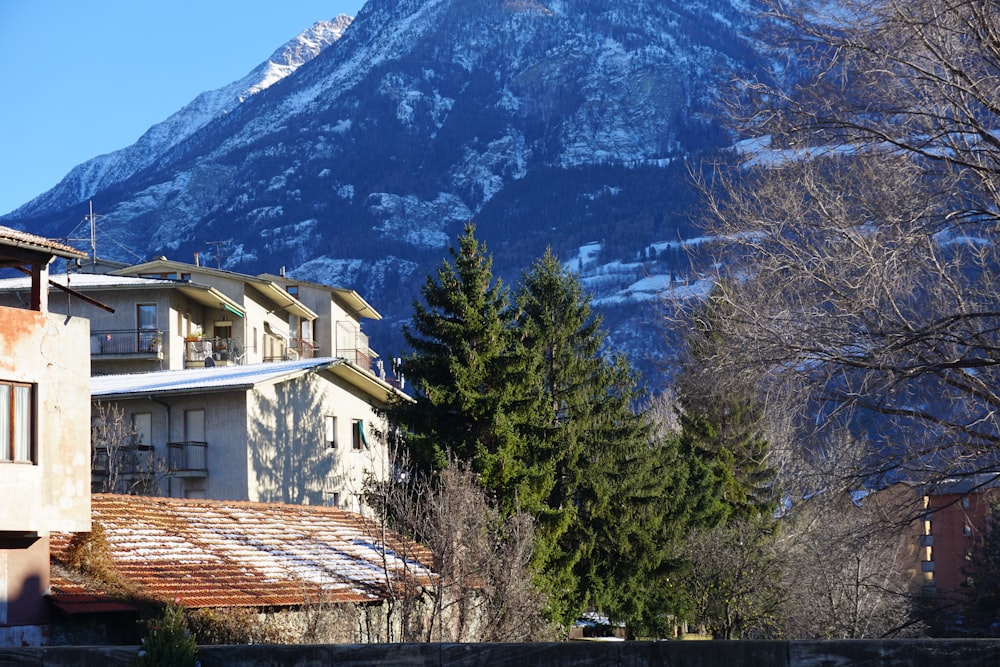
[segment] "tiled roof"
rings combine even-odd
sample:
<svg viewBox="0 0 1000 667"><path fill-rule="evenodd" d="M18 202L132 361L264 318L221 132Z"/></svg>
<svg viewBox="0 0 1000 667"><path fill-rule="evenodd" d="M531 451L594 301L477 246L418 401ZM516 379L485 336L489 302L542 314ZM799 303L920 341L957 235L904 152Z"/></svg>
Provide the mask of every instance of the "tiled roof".
<svg viewBox="0 0 1000 667"><path fill-rule="evenodd" d="M20 231L6 226L0 226L0 245L4 245L27 248L31 250L45 252L62 257L77 258L84 258L86 254L70 246L39 236Z"/></svg>
<svg viewBox="0 0 1000 667"><path fill-rule="evenodd" d="M303 373L329 367L344 360L337 358L315 358L301 360L230 366L222 366L130 374L92 376L91 381L91 393L94 398L142 394L248 389L258 384L277 381Z"/></svg>
<svg viewBox="0 0 1000 667"><path fill-rule="evenodd" d="M70 575L53 573L50 578L50 593L49 597L58 610L68 615L121 612L137 612L136 606L120 599L113 595L97 590L93 586L82 583Z"/></svg>
<svg viewBox="0 0 1000 667"><path fill-rule="evenodd" d="M190 500L99 494L92 496L92 519L103 527L115 571L142 595L161 600L176 600L186 607L290 606L319 602L339 603L376 601L387 597L387 575L397 592L414 582L426 583L435 576L424 564L432 558L427 550L390 532L382 549L380 527L360 515L326 507L243 502ZM55 532L50 541L53 562L60 565L73 534ZM59 604L58 587L53 587L54 601Z"/></svg>

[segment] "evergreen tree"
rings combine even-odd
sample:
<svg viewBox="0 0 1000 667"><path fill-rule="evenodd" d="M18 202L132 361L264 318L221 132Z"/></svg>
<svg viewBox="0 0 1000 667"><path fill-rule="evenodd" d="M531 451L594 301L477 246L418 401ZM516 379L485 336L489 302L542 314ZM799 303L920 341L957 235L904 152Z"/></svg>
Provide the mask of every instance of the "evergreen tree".
<svg viewBox="0 0 1000 667"><path fill-rule="evenodd" d="M769 464L770 446L763 433L763 412L751 388L734 389L732 384L723 395L712 378L711 360L715 345L721 345L714 325L727 306L717 290L706 301L687 339L687 359L677 382L678 410L682 430L681 449L689 468L689 492L693 513L691 519L696 527L712 527L736 520L772 517L777 507L776 472Z"/></svg>
<svg viewBox="0 0 1000 667"><path fill-rule="evenodd" d="M565 270L549 250L522 278L516 297L519 314L516 328L537 369L533 418L525 426L530 447L528 466L536 471L537 491L545 499L538 517L535 559L541 573L540 584L549 597L552 616L565 622L573 620L588 606L613 610L620 616L635 615L643 605L638 603L663 555L658 528L662 518L664 487L671 475L664 472L662 457L669 448L651 446L651 421L637 409L643 396L636 374L622 356L610 358L604 354L602 325L577 277Z"/></svg>
<svg viewBox="0 0 1000 667"><path fill-rule="evenodd" d="M389 409L390 420L399 427L411 463L423 473L444 469L450 457L472 464L484 487L495 494L502 510L510 514L519 502L527 474L520 426L525 410L525 361L511 329L508 293L500 280L493 281L491 257L475 238L473 225L468 224L458 239L458 249L450 249L451 262L445 260L434 278L429 275L421 291L425 304L415 300L412 322L404 328L404 336L412 351L402 362L402 372L415 386L415 402L396 400Z"/></svg>

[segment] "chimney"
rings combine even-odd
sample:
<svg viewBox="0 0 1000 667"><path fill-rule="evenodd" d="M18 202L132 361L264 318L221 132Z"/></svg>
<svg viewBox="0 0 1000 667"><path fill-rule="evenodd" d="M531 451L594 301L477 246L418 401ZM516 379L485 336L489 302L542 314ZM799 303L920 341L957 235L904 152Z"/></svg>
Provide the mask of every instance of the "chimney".
<svg viewBox="0 0 1000 667"><path fill-rule="evenodd" d="M194 265L196 266L200 266L200 254L197 250L194 253Z"/></svg>
<svg viewBox="0 0 1000 667"><path fill-rule="evenodd" d="M285 266L281 266L279 270L279 274L283 279L285 276Z"/></svg>

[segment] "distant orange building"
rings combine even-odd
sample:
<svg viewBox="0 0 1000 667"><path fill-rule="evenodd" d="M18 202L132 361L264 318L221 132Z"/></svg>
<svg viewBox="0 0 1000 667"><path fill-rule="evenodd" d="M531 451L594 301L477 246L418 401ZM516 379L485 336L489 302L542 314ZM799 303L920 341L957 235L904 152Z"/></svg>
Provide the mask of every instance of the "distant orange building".
<svg viewBox="0 0 1000 667"><path fill-rule="evenodd" d="M975 545L987 529L991 503L1000 495L1000 475L992 473L945 481L925 490L923 496L926 513L923 519L920 547L924 594L932 597L961 598L967 580L966 571L971 564Z"/></svg>

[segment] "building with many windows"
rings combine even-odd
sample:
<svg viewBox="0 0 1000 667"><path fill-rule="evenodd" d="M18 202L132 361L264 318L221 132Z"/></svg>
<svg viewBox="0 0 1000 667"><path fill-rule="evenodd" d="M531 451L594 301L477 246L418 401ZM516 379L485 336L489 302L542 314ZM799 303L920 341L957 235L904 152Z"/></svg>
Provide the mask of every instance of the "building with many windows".
<svg viewBox="0 0 1000 667"><path fill-rule="evenodd" d="M386 426L380 410L395 392L391 386L347 359L329 357L246 365L94 377L92 389L95 416L114 411L118 422L125 424L126 440L95 437L94 491L128 492L184 498L272 502L335 506L354 511L361 510L360 495L366 479L384 480L389 470L389 455L383 436Z"/></svg>

